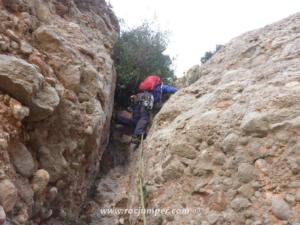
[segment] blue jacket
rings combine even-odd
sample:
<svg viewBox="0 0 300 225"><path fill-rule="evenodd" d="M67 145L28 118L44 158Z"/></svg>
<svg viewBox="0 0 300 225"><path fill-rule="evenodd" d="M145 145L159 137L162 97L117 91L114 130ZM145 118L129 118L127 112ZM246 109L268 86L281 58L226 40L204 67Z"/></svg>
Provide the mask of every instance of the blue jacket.
<svg viewBox="0 0 300 225"><path fill-rule="evenodd" d="M177 90L177 89L171 86L167 85L160 84L162 85L159 85L154 89L153 94L154 100L154 104L160 103L162 95L165 94L174 94Z"/></svg>

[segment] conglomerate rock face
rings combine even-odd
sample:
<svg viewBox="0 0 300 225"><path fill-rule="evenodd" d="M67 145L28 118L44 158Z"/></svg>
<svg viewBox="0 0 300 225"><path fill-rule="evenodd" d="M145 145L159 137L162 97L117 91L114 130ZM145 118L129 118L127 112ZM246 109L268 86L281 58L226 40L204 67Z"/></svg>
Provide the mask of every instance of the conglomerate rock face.
<svg viewBox="0 0 300 225"><path fill-rule="evenodd" d="M201 209L188 215L163 215L159 217L148 216L149 224L196 224L202 225L211 224L245 224L249 225L270 224L300 224L300 218L300 68L300 13L274 24L242 35L232 40L209 61L198 69L198 80L190 86L179 91L167 102L155 119L144 146L145 156L145 179L148 208Z"/></svg>
<svg viewBox="0 0 300 225"><path fill-rule="evenodd" d="M116 77L111 57L113 46L119 31L117 19L104 0L79 1L75 0L1 0L0 5L0 157L0 224L22 224L63 224L57 221L71 221L77 218L84 203L89 189L98 171L100 160L108 139Z"/></svg>

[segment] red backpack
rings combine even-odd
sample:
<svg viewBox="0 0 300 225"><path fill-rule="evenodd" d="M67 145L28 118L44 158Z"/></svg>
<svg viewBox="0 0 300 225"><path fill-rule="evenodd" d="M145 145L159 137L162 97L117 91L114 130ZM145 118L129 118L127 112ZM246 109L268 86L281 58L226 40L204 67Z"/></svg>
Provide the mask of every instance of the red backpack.
<svg viewBox="0 0 300 225"><path fill-rule="evenodd" d="M150 92L154 91L154 90L157 86L161 84L161 78L156 75L151 75L146 78L146 79L142 81L139 87L139 91L141 92L146 91L150 91Z"/></svg>

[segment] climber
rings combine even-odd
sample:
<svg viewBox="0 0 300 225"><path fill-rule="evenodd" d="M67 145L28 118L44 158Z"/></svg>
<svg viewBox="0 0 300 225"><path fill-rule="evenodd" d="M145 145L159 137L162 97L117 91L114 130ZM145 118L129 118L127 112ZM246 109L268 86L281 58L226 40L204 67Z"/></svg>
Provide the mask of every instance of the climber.
<svg viewBox="0 0 300 225"><path fill-rule="evenodd" d="M132 118L127 118L121 115L117 115L117 121L122 124L128 126L135 127L131 142L136 147L138 146L141 140L142 135L145 136L145 132L148 124L150 120L150 114L154 107L161 105L163 95L168 94L173 94L178 90L173 87L168 85L164 85L161 81L160 77L155 75L151 75L146 78L139 86L139 93L130 97L131 102Z"/></svg>

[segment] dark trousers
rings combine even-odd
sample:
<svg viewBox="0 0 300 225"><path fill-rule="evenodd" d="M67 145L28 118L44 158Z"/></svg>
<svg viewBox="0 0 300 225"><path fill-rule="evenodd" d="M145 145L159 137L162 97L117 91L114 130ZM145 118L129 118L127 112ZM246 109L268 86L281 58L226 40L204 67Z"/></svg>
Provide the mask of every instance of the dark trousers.
<svg viewBox="0 0 300 225"><path fill-rule="evenodd" d="M134 133L132 133L136 136L140 136L144 134L145 134L146 129L150 119L150 114L148 110L146 110L144 106L138 105L133 107L133 114L132 118L127 118L123 116L119 115L117 115L117 122L127 126L134 127Z"/></svg>

